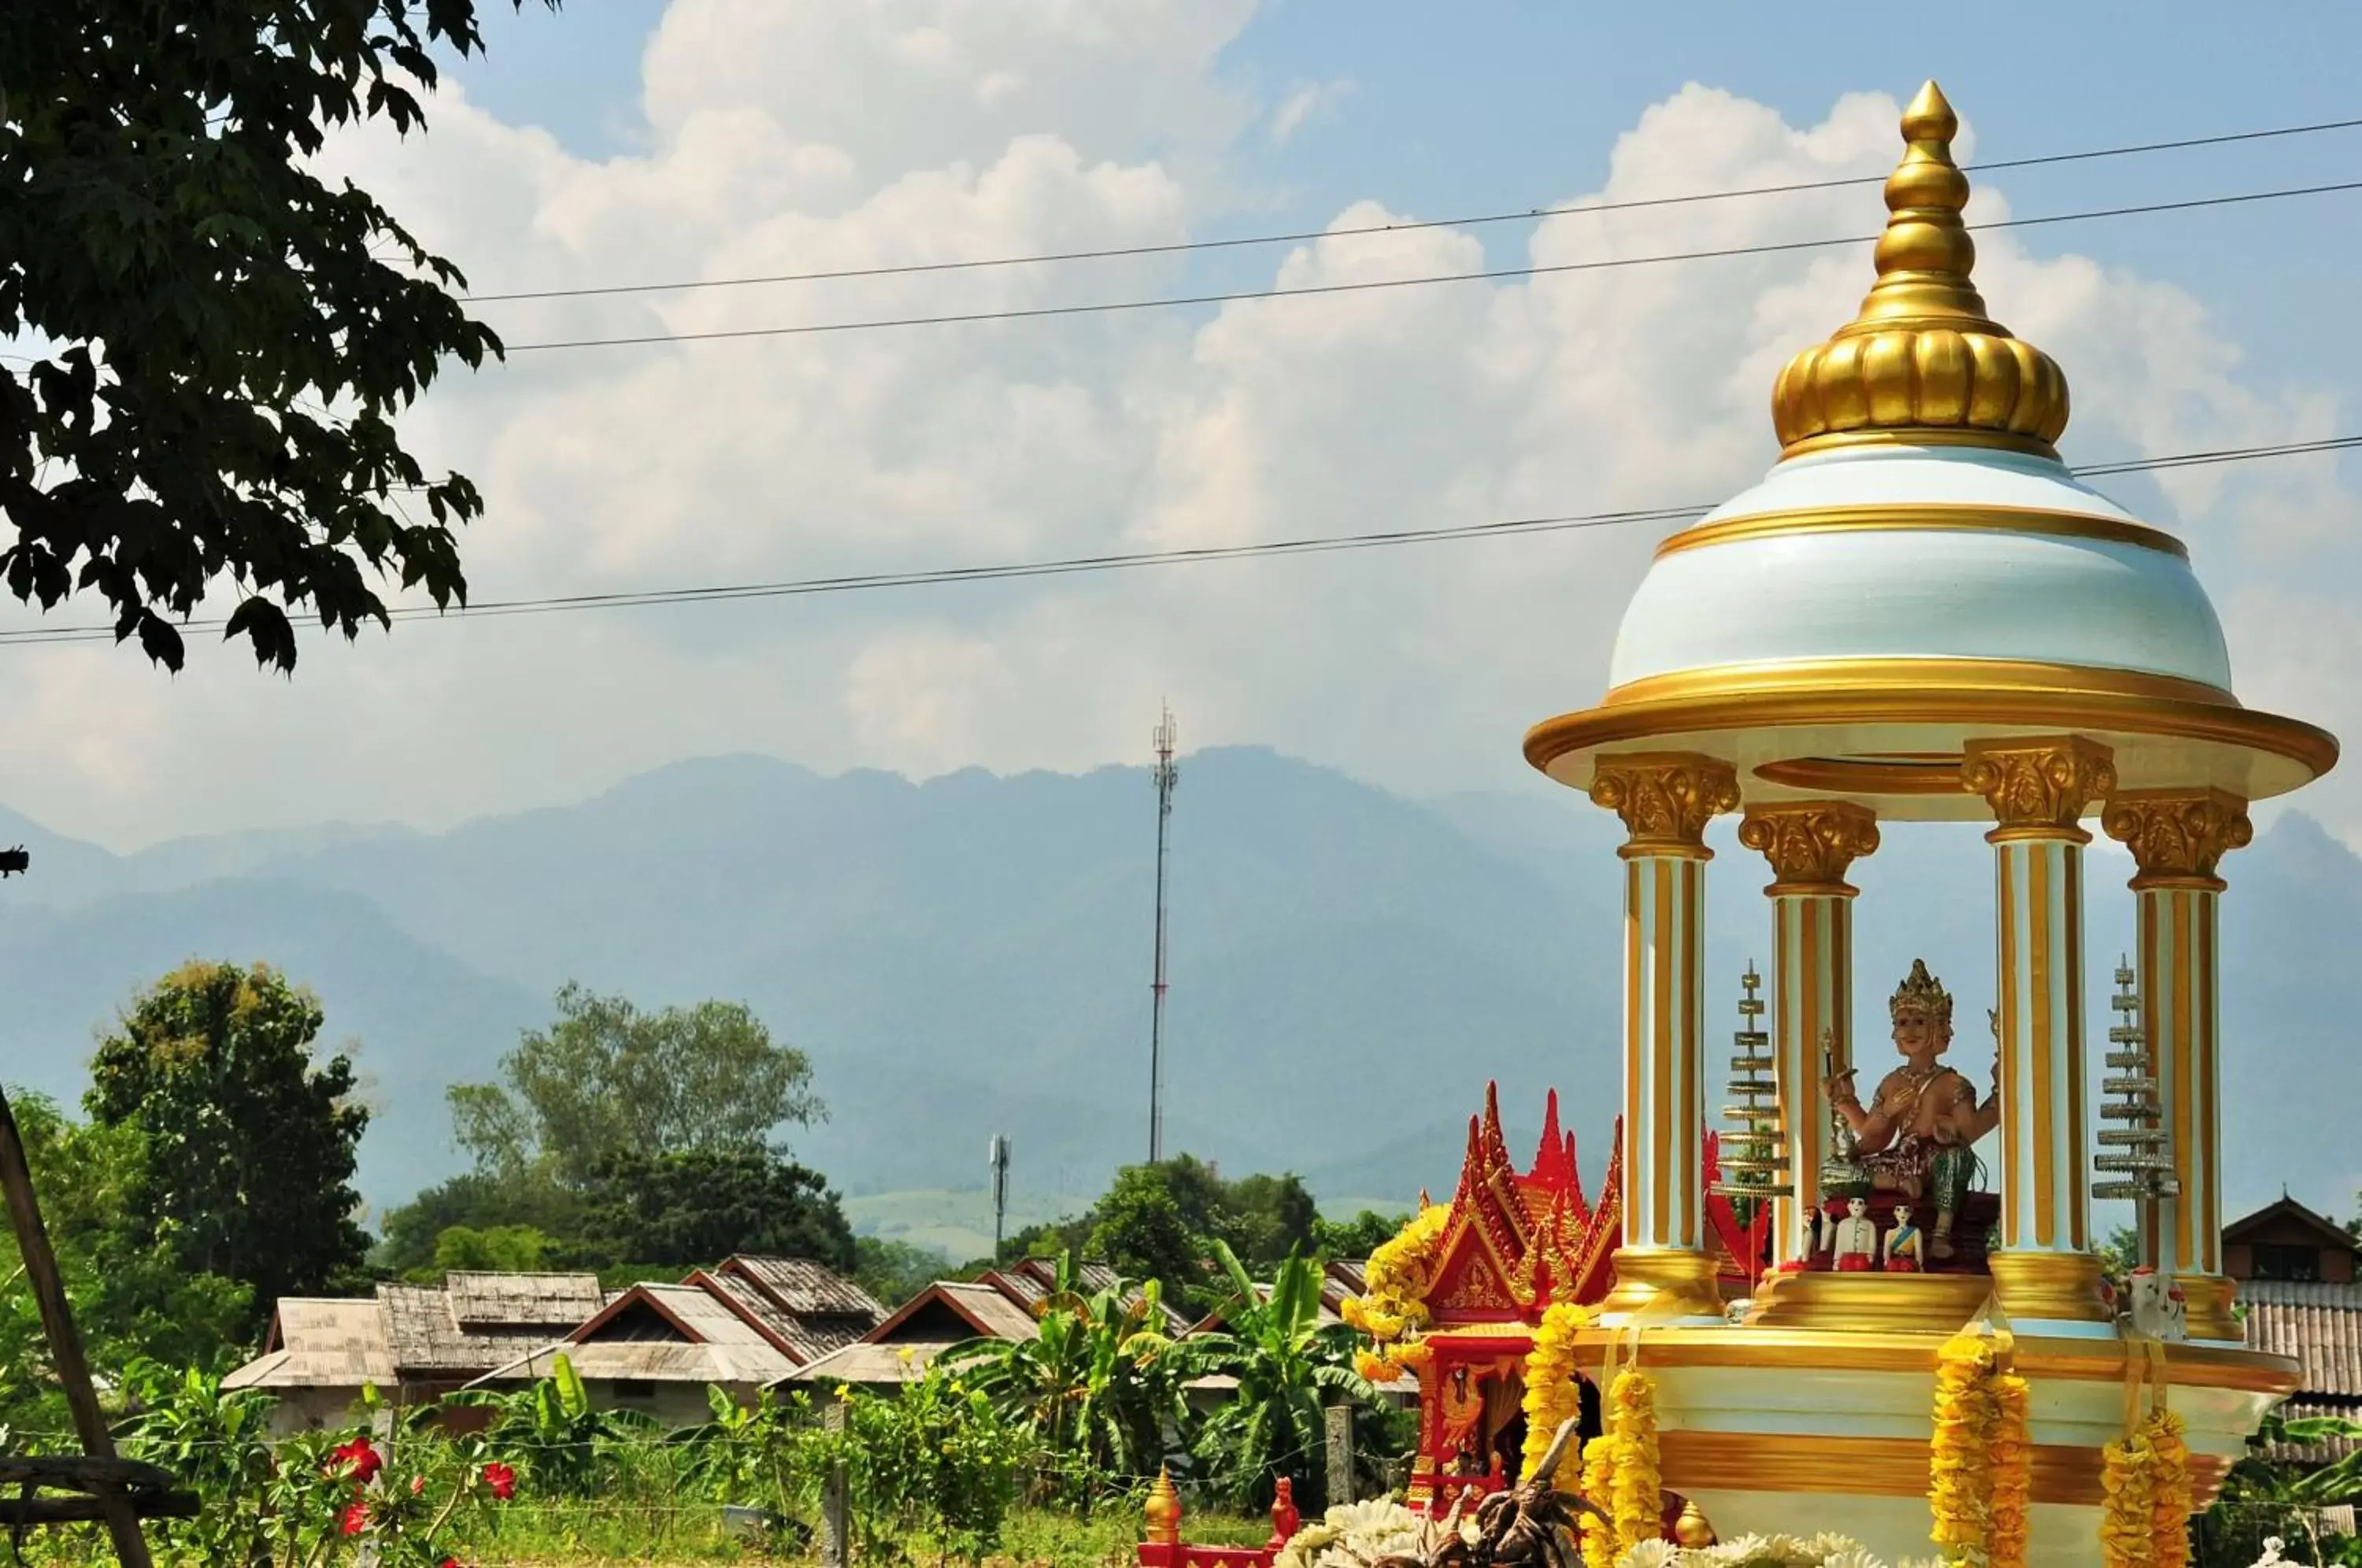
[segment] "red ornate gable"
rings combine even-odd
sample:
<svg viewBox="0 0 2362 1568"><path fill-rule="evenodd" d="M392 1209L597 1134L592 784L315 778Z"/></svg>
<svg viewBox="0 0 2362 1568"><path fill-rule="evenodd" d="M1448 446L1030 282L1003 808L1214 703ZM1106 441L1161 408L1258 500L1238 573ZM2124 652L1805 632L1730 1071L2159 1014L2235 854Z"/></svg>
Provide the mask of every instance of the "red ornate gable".
<svg viewBox="0 0 2362 1568"><path fill-rule="evenodd" d="M1546 1101L1543 1129L1532 1167L1520 1175L1510 1162L1499 1118L1496 1086L1488 1085L1483 1111L1471 1119L1466 1154L1427 1300L1440 1330L1456 1324L1536 1318L1552 1299L1595 1300L1606 1293L1611 1279L1607 1264L1620 1224L1620 1123L1605 1191L1612 1199L1594 1208L1585 1201L1573 1135L1562 1130L1555 1090Z"/></svg>

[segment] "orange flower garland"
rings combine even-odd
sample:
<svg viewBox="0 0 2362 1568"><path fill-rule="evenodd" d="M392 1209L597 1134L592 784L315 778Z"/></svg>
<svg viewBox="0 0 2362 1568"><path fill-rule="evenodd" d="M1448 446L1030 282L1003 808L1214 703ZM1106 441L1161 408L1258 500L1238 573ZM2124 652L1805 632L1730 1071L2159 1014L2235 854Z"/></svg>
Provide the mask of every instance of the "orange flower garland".
<svg viewBox="0 0 2362 1568"><path fill-rule="evenodd" d="M2178 1414L2163 1409L2153 1412L2144 1424L2143 1432L2149 1441L2152 1456L2153 1525L2157 1568L2187 1568L2191 1559L2189 1523L2194 1502L2184 1420Z"/></svg>
<svg viewBox="0 0 2362 1568"><path fill-rule="evenodd" d="M1578 1304L1562 1303L1547 1308L1524 1365L1523 1412L1527 1420L1520 1479L1531 1479L1563 1421L1581 1413L1580 1391L1575 1377L1575 1334L1590 1322L1590 1313ZM1561 1463L1562 1478L1577 1463L1572 1454Z"/></svg>
<svg viewBox="0 0 2362 1568"><path fill-rule="evenodd" d="M2026 1568L2032 1452L2028 1429L2030 1391L2024 1377L1997 1371L1991 1384L1996 1419L1990 1459L1989 1529L1987 1542L1987 1568Z"/></svg>

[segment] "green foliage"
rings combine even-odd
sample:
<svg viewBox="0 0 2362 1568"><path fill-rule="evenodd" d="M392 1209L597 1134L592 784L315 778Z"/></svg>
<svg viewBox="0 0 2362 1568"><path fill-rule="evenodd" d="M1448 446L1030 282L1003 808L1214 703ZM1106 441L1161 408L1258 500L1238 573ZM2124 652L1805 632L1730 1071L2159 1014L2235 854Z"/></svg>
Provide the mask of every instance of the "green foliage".
<svg viewBox="0 0 2362 1568"><path fill-rule="evenodd" d="M2258 1452L2239 1460L2226 1479L2223 1496L2231 1502L2314 1508L2362 1501L2362 1447L2357 1447L2328 1464L2314 1466L2263 1458ZM2257 1446L2290 1444L2307 1445L2335 1441L2362 1442L2362 1421L2333 1416L2290 1419L2276 1414L2266 1417L2253 1441Z"/></svg>
<svg viewBox="0 0 2362 1568"><path fill-rule="evenodd" d="M1159 1281L1187 1301L1200 1275L1205 1250L1199 1237L1192 1232L1159 1167L1131 1166L1120 1171L1113 1186L1095 1210L1096 1222L1087 1241L1087 1253L1131 1276Z"/></svg>
<svg viewBox="0 0 2362 1568"><path fill-rule="evenodd" d="M502 1083L456 1086L448 1091L458 1137L485 1172L502 1172L548 1159L560 1180L578 1184L619 1157L695 1152L767 1150L782 1125L808 1125L825 1112L811 1088L811 1064L801 1052L773 1043L767 1028L745 1005L713 1000L646 1014L622 997L599 997L570 982L556 997L558 1021L546 1031L529 1031L499 1065Z"/></svg>
<svg viewBox="0 0 2362 1568"><path fill-rule="evenodd" d="M988 1396L951 1370L933 1367L923 1378L884 1396L852 1395L846 1401L846 1429L833 1451L846 1463L852 1506L865 1534L875 1540L890 1532L924 1534L944 1553L976 1562L999 1543L1002 1526L1021 1490L1022 1470L1031 1450L1022 1433L1000 1418Z"/></svg>
<svg viewBox="0 0 2362 1568"><path fill-rule="evenodd" d="M273 1488L280 1479L267 1424L272 1397L259 1390L224 1393L218 1377L193 1367L176 1374L154 1361L141 1360L126 1368L123 1386L135 1413L120 1435L123 1452L164 1467L182 1488L198 1493L204 1508L194 1520L160 1521L148 1528L159 1549L167 1556L183 1551L208 1563L267 1564L285 1533Z"/></svg>
<svg viewBox="0 0 2362 1568"><path fill-rule="evenodd" d="M86 1108L101 1126L136 1129L144 1142L137 1176L124 1190L125 1221L168 1239L181 1269L237 1281L253 1293L249 1328L258 1328L279 1296L331 1294L358 1285L369 1240L353 1219L360 1201L351 1184L367 1112L351 1099L354 1070L345 1055L318 1059L314 1045L325 1019L317 1002L268 966L193 962L140 993L94 1058Z"/></svg>
<svg viewBox="0 0 2362 1568"><path fill-rule="evenodd" d="M110 1375L146 1357L213 1368L223 1361L249 1321L249 1292L236 1281L184 1269L172 1239L145 1226L131 1200L145 1178L146 1140L138 1128L74 1122L46 1098L18 1090L11 1098L55 1255L90 1361ZM13 1232L0 1230L0 1423L32 1430L61 1430L67 1420L35 1302L25 1282Z"/></svg>
<svg viewBox="0 0 2362 1568"><path fill-rule="evenodd" d="M588 1182L589 1228L605 1256L649 1264L683 1266L713 1263L736 1252L808 1258L846 1273L854 1270L855 1243L837 1198L820 1174L761 1148L701 1148L656 1154L626 1154L610 1157Z"/></svg>
<svg viewBox="0 0 2362 1568"><path fill-rule="evenodd" d="M1034 1340L982 1339L952 1348L939 1361L985 1394L999 1413L1058 1463L1045 1465L1036 1495L1058 1496L1087 1509L1109 1488L1153 1475L1164 1458L1164 1433L1182 1430L1190 1419L1171 1341L1151 1325L1161 1325L1160 1287L1153 1279L1137 1291L1124 1279L1087 1297L1079 1295L1072 1253L1060 1262L1057 1290L1045 1301Z"/></svg>
<svg viewBox="0 0 2362 1568"><path fill-rule="evenodd" d="M1221 1286L1205 1266L1217 1242L1227 1245L1253 1269L1270 1269L1293 1252L1315 1250L1322 1228L1313 1198L1297 1176L1257 1174L1227 1181L1212 1167L1185 1153L1168 1161L1120 1168L1106 1194L1081 1217L1032 1227L1020 1232L1006 1249L1013 1256L1054 1256L1070 1249L1137 1277L1159 1279L1175 1300L1200 1309L1220 1298ZM1394 1233L1370 1218L1381 1242ZM1367 1247L1330 1255L1366 1255Z"/></svg>
<svg viewBox="0 0 2362 1568"><path fill-rule="evenodd" d="M1381 1245L1396 1237L1410 1217L1406 1213L1382 1213L1364 1209L1346 1222L1316 1220L1313 1229L1313 1251L1329 1259L1366 1259Z"/></svg>
<svg viewBox="0 0 2362 1568"><path fill-rule="evenodd" d="M445 1228L436 1238L434 1270L438 1274L449 1271L477 1271L526 1273L543 1270L555 1249L551 1239L531 1225L496 1225L480 1228L458 1225Z"/></svg>
<svg viewBox="0 0 2362 1568"><path fill-rule="evenodd" d="M11 592L46 607L94 588L114 607L117 635L176 670L185 653L176 627L225 577L237 590L224 635L248 636L261 663L292 670L297 656L290 609L354 636L365 620L391 625L368 571L388 574L447 604L466 595L452 527L481 511L478 491L456 473L430 482L392 424L452 357L477 367L500 343L445 291L460 274L424 248L364 190L324 183L311 166L327 127L382 118L403 132L424 124L414 86L432 87L437 42L464 55L480 47L474 0L357 0L335 6L153 6L146 0L78 0L72 5L0 7L0 337L44 346L38 364L0 373L0 505L17 536L0 558Z"/></svg>
<svg viewBox="0 0 2362 1568"><path fill-rule="evenodd" d="M446 1405L489 1408L491 1412L487 1435L495 1451L515 1453L517 1463L543 1491L562 1495L583 1495L591 1487L614 1448L647 1439L658 1426L645 1411L593 1409L582 1382L568 1356L560 1353L553 1360L551 1375L520 1389L503 1391L465 1390L446 1397Z"/></svg>
<svg viewBox="0 0 2362 1568"><path fill-rule="evenodd" d="M455 1227L478 1231L527 1227L551 1241L544 1260L547 1266L581 1266L585 1262L577 1244L588 1226L582 1195L559 1184L546 1168L536 1166L502 1174L465 1173L420 1192L411 1203L390 1209L383 1219L381 1238L370 1255L370 1264L392 1274L422 1281L440 1281L436 1256L443 1234Z"/></svg>
<svg viewBox="0 0 2362 1568"><path fill-rule="evenodd" d="M1322 1269L1316 1259L1292 1254L1279 1265L1267 1290L1258 1290L1235 1253L1219 1242L1215 1251L1231 1292L1220 1308L1220 1329L1177 1342L1173 1355L1187 1376L1219 1374L1238 1379L1235 1396L1202 1425L1196 1446L1201 1474L1226 1500L1249 1508L1268 1506L1276 1479L1283 1474L1297 1478L1297 1496L1308 1512L1322 1507L1324 1407L1332 1401L1348 1400L1375 1416L1385 1409L1375 1390L1352 1369L1355 1332L1340 1321L1322 1322L1319 1312Z"/></svg>
<svg viewBox="0 0 2362 1568"><path fill-rule="evenodd" d="M908 1300L938 1278L951 1277L950 1264L937 1250L900 1241L870 1236L855 1236L854 1278L870 1295L891 1307Z"/></svg>

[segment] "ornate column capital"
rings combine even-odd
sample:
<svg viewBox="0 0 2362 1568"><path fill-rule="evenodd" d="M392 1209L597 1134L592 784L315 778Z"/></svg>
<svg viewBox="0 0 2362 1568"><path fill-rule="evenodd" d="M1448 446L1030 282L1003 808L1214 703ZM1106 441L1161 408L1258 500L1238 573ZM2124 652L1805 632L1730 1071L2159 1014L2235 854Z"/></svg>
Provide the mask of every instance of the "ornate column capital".
<svg viewBox="0 0 2362 1568"><path fill-rule="evenodd" d="M2222 889L2214 872L2222 856L2250 844L2254 834L2245 800L2222 790L2209 789L2188 790L2148 790L2115 794L2107 800L2101 817L2103 832L2129 847L2139 871L2130 884L2135 889L2180 884Z"/></svg>
<svg viewBox="0 0 2362 1568"><path fill-rule="evenodd" d="M1851 801L1826 801L1761 805L1749 808L1738 826L1739 843L1764 855L1776 878L1767 892L1775 897L1784 893L1853 894L1856 890L1843 880L1852 860L1874 853L1881 842L1874 812Z"/></svg>
<svg viewBox="0 0 2362 1568"><path fill-rule="evenodd" d="M1984 798L1994 814L2000 834L2065 837L2087 843L2090 836L2077 825L2086 805L2114 790L2115 776L2111 749L2078 735L1973 740L1966 745L1961 771L1962 788Z"/></svg>
<svg viewBox="0 0 2362 1568"><path fill-rule="evenodd" d="M1734 767L1724 761L1697 754L1656 753L1600 756L1588 792L1593 802L1617 812L1630 835L1621 853L1627 856L1665 854L1707 857L1702 843L1705 827L1713 817L1737 809L1740 799Z"/></svg>

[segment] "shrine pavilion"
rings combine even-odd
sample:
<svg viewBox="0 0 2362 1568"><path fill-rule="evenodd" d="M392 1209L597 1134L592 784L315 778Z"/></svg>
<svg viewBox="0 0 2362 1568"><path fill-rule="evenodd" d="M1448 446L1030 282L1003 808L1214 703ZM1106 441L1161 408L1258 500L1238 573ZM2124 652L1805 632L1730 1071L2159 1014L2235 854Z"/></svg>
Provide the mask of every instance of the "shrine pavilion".
<svg viewBox="0 0 2362 1568"><path fill-rule="evenodd" d="M2297 1366L2245 1345L2220 1238L2219 862L2250 840L2249 802L2297 790L2334 767L2338 745L2322 729L2239 701L2220 624L2180 540L2076 480L2054 447L2069 420L2068 378L2049 356L1993 321L1975 287L1953 111L1932 82L1908 105L1872 285L1855 319L1787 362L1772 392L1781 457L1760 484L1664 540L1623 616L1604 697L1529 731L1527 760L1623 821L1622 1078L1617 1144L1596 1199L1588 1203L1553 1101L1537 1161L1513 1165L1491 1104L1474 1124L1460 1189L1406 1271L1427 1312L1418 1357L1425 1414L1413 1503L1517 1479L1519 1369L1553 1303L1584 1304L1573 1353L1585 1385L1638 1366L1654 1380L1650 1453L1667 1496L1721 1535L1838 1530L1890 1561L1927 1556L1940 1353L1966 1333L2020 1390L2030 1476L2025 1542L1997 1556L2053 1565L2099 1562L2109 1445L2169 1410L2188 1502L2202 1509ZM1998 996L1959 1005L1923 967L1858 1017L1849 869L1901 823L1988 823ZM1708 1088L1723 1079L1703 972L1706 826L1725 815L1763 863L1772 963L1760 1035L1762 1136L1710 1148ZM2092 821L2132 852L2138 949L2120 975L2085 950L2086 851ZM2135 1198L2143 1253L2135 1301L2109 1298L2090 1207L2094 1196ZM2114 988L2122 1005L2107 1043L2087 1043L2087 1014ZM1990 1173L1973 1172L1969 1149L1992 1132Z"/></svg>

